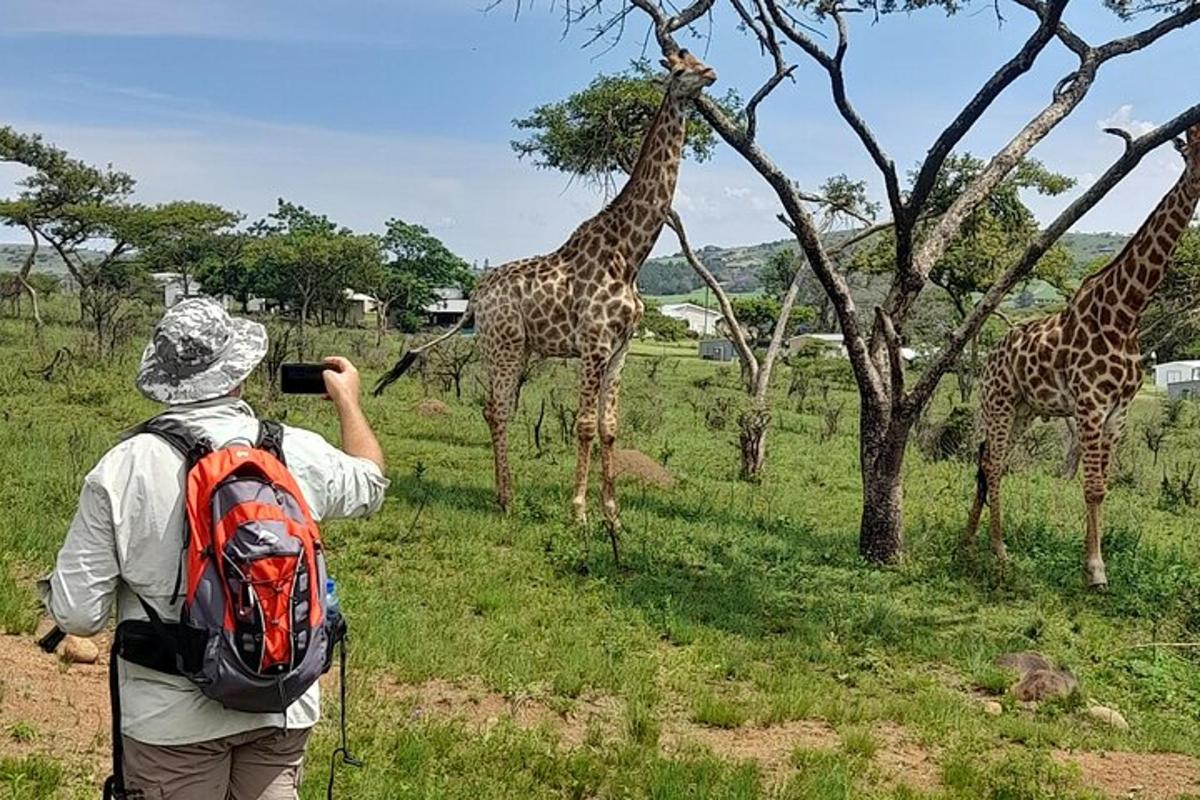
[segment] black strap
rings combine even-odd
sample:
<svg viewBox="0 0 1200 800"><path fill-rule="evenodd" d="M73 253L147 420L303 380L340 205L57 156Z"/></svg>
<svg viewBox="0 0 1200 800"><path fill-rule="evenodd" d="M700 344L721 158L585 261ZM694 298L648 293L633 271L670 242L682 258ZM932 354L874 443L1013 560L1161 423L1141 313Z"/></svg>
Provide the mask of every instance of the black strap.
<svg viewBox="0 0 1200 800"><path fill-rule="evenodd" d="M67 634L60 628L56 626L41 638L37 641L37 645L46 653L54 653L57 648L65 638Z"/></svg>
<svg viewBox="0 0 1200 800"><path fill-rule="evenodd" d="M144 433L155 435L174 448L186 460L188 470L215 448L207 438L198 437L187 425L172 417L164 415L152 418L128 431L125 438Z"/></svg>
<svg viewBox="0 0 1200 800"><path fill-rule="evenodd" d="M259 434L255 446L270 453L282 464L287 465L283 450L283 443L284 431L283 427L279 422L271 420L261 420L259 428Z"/></svg>
<svg viewBox="0 0 1200 800"><path fill-rule="evenodd" d="M335 772L340 753L342 763L361 769L365 763L351 754L348 745L346 716L347 712L347 690L346 675L347 657L346 644L349 637L343 626L338 645L340 650L339 673L340 695L340 725L341 745L332 752L327 789L327 800L333 800Z"/></svg>
<svg viewBox="0 0 1200 800"><path fill-rule="evenodd" d="M142 433L155 435L174 448L185 460L185 487L187 473L205 456L213 451L213 445L208 439L199 437L185 424L169 416L157 416L128 431L126 438ZM185 509L182 531L181 549L171 601L172 606L178 601L182 589L183 577L183 563L189 541L190 531Z"/></svg>

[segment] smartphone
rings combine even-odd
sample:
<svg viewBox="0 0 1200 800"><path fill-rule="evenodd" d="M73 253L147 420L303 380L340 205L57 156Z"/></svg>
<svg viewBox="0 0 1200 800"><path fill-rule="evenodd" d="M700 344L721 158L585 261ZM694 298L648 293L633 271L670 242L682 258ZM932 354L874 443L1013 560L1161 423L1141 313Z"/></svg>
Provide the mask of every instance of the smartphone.
<svg viewBox="0 0 1200 800"><path fill-rule="evenodd" d="M286 363L280 366L280 391L285 394L326 394L326 389L323 377L323 372L331 367L324 364Z"/></svg>

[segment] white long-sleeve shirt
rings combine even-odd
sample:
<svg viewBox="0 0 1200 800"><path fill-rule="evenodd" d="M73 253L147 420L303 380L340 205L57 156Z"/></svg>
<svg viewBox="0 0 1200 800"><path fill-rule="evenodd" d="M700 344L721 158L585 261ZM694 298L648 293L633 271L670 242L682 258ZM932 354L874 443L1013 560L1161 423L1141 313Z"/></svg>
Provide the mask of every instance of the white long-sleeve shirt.
<svg viewBox="0 0 1200 800"><path fill-rule="evenodd" d="M167 621L179 620L181 601L170 603L180 565L184 514L184 460L180 454L157 436L142 433L111 448L85 478L77 511L52 573L38 584L48 613L65 632L83 636L95 635L107 624L116 602L118 621L146 618L137 598L141 597ZM204 696L190 680L120 661L120 690L123 734L151 745L190 744L266 727L309 728L319 719L319 685L315 685L281 715L233 711ZM316 521L369 515L380 509L388 483L375 463L345 454L314 432L284 426L283 453ZM260 424L249 406L236 398L221 399L171 408L166 412L203 432L218 445L238 439L255 441Z"/></svg>

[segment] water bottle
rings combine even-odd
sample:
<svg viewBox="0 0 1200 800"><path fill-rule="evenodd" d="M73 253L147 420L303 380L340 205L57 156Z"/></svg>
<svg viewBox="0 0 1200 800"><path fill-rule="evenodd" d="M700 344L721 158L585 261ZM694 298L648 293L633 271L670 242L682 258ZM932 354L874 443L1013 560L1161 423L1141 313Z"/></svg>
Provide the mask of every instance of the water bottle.
<svg viewBox="0 0 1200 800"><path fill-rule="evenodd" d="M332 616L336 615L340 615L340 604L336 589L336 585L335 580L331 577L327 577L325 584L325 600L327 613Z"/></svg>

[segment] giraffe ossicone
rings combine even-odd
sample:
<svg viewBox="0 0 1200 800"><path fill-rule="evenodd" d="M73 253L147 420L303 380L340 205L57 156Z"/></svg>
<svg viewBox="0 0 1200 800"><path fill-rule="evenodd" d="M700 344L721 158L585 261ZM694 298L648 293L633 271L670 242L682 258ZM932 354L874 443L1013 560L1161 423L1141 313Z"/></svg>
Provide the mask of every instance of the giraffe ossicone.
<svg viewBox="0 0 1200 800"><path fill-rule="evenodd" d="M505 511L513 501L506 427L513 412L522 368L531 355L580 359L580 390L577 423L578 448L572 504L577 521L586 521L586 498L593 440L600 435L601 502L616 558L619 514L614 482L613 452L617 431L620 379L629 343L645 310L636 286L637 275L665 224L672 202L684 147L687 113L693 98L716 80L716 72L684 49L668 55L663 62L668 71L662 103L643 140L639 155L623 188L602 211L579 226L566 242L552 253L507 263L486 274L476 287L460 325L427 344L412 350L375 386L377 395L431 348L456 334L473 318L487 375L484 415L490 429L494 452L496 500Z"/></svg>
<svg viewBox="0 0 1200 800"><path fill-rule="evenodd" d="M1113 450L1120 437L1128 407L1143 384L1143 369L1138 337L1140 317L1163 278L1180 239L1194 217L1200 197L1200 125L1189 130L1184 150L1185 171L1120 253L1107 266L1085 279L1063 311L1013 328L988 358L983 377L981 407L985 441L980 450L979 479L963 543L973 546L984 505L990 506L989 532L996 560L1004 561L1000 484L1009 448L1032 417L1074 419L1081 447L1086 515L1085 577L1089 586L1099 589L1108 585L1101 545L1101 513Z"/></svg>

